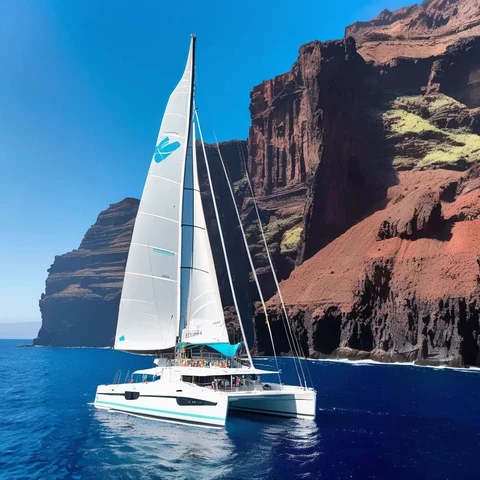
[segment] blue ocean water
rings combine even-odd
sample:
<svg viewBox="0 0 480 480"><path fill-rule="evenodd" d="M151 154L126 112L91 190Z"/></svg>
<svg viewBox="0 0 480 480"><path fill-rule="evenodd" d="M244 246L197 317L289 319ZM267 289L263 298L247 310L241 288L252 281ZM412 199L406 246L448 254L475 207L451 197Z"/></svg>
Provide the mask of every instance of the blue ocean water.
<svg viewBox="0 0 480 480"><path fill-rule="evenodd" d="M96 410L91 404L97 384L111 382L119 369L124 371L151 366L151 359L105 349L18 348L22 341L0 340L1 399L0 404L0 479L259 479L480 479L480 374L478 370L460 371L402 366L324 362L310 362L310 369L318 394L317 422L261 417L231 416L226 430L213 430L148 421L120 414ZM285 381L294 380L292 360L280 359ZM257 366L272 366L271 359L258 359Z"/></svg>

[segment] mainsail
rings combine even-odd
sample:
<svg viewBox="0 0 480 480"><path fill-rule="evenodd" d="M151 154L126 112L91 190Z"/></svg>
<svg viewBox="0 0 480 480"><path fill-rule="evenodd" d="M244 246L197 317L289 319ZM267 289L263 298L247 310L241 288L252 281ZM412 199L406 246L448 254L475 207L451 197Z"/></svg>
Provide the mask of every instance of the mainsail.
<svg viewBox="0 0 480 480"><path fill-rule="evenodd" d="M163 118L137 214L128 257L120 305L115 342L115 349L142 352L151 352L168 349L175 346L178 334L180 314L180 254L182 247L181 224L185 167L192 122L194 59L194 37L192 37L187 63L183 76L170 97Z"/></svg>
<svg viewBox="0 0 480 480"><path fill-rule="evenodd" d="M207 230L199 187L193 118L194 42L192 38L187 64L181 80L171 95L166 108L138 211L127 262L115 339L115 348L135 352L155 352L173 348L180 335L182 342L196 344L229 343L210 242Z"/></svg>

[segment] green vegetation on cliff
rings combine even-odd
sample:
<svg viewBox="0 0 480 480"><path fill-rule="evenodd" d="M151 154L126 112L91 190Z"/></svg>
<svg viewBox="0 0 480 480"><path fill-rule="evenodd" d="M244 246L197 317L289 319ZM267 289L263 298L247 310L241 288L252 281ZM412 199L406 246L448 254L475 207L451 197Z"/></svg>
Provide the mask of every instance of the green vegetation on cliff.
<svg viewBox="0 0 480 480"><path fill-rule="evenodd" d="M290 229L285 232L282 237L280 245L280 250L283 255L290 252L295 252L299 245L301 240L301 236L303 229L301 226L297 226Z"/></svg>
<svg viewBox="0 0 480 480"><path fill-rule="evenodd" d="M455 100L445 95L439 95L432 97L415 96L407 97L398 97L393 103L391 108L383 114L383 120L395 144L394 167L424 167L449 164L454 165L460 163L470 164L480 159L480 136L471 132L469 127L450 120L456 115L462 115L468 119L468 110L466 106ZM449 125L453 122L453 127Z"/></svg>

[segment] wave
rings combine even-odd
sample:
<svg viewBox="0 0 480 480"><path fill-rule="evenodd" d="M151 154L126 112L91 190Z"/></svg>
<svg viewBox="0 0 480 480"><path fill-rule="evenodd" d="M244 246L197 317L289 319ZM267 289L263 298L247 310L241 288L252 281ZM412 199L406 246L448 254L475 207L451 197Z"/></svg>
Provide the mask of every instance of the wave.
<svg viewBox="0 0 480 480"><path fill-rule="evenodd" d="M325 362L330 363L344 363L353 366L374 366L397 367L405 367L428 368L436 370L441 370L456 371L466 373L480 374L480 367L465 367L463 368L451 367L444 365L432 366L434 365L422 365L411 362L381 362L369 359L356 360L346 359L306 359L310 362L315 363Z"/></svg>

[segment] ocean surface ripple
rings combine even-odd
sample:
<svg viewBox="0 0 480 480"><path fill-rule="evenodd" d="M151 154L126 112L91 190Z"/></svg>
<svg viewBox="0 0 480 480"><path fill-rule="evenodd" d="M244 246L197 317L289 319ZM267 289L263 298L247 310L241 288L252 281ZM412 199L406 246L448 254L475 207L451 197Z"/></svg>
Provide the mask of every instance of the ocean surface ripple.
<svg viewBox="0 0 480 480"><path fill-rule="evenodd" d="M128 371L151 366L151 359L105 349L17 348L26 341L0 340L0 370L2 374L2 400L0 404L0 479L272 479L480 479L480 370L456 371L408 366L353 364L342 362L308 362L318 395L317 422L240 414L232 415L225 430L214 430L150 421L117 413L96 410L92 405L97 384L112 382L119 369L125 377ZM292 359L282 358L280 362L284 383L296 382ZM257 359L257 366L273 369L271 358Z"/></svg>

